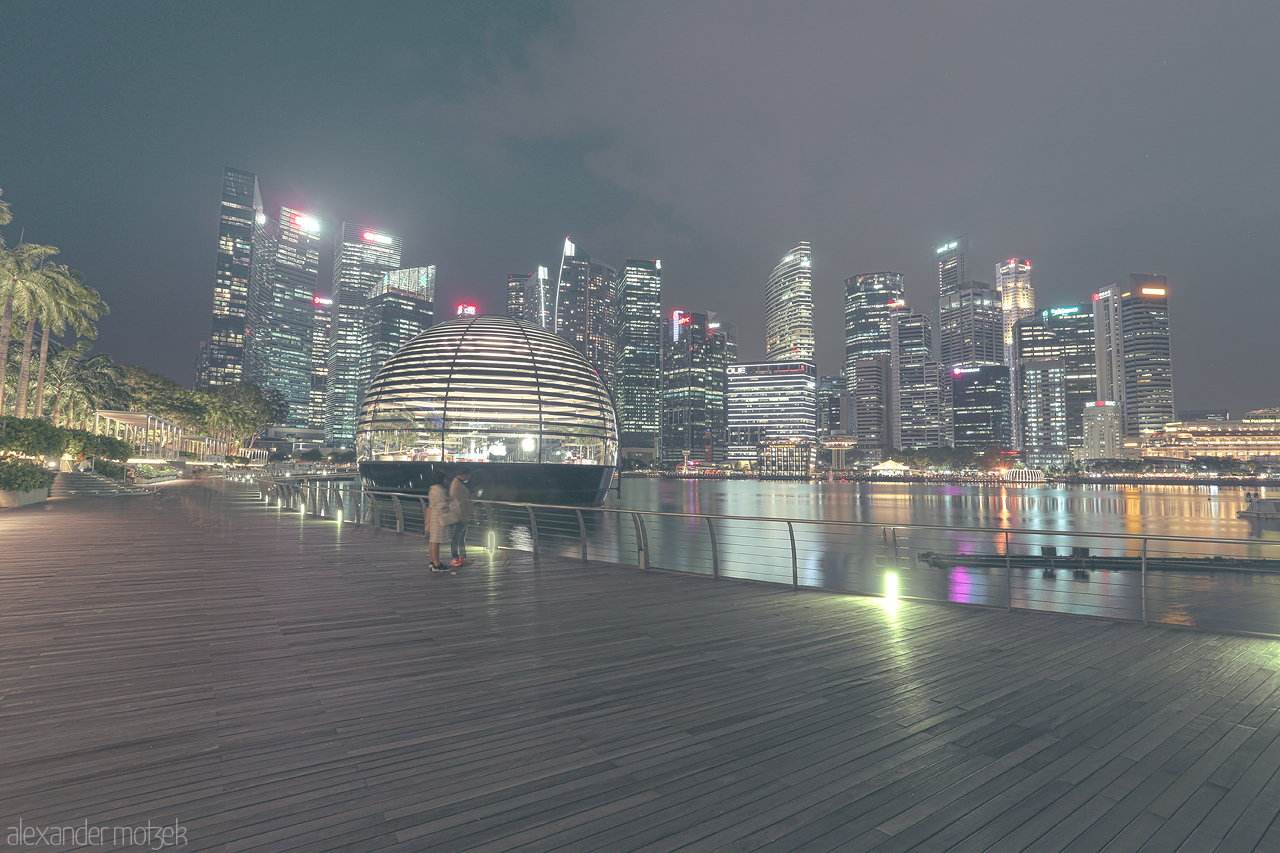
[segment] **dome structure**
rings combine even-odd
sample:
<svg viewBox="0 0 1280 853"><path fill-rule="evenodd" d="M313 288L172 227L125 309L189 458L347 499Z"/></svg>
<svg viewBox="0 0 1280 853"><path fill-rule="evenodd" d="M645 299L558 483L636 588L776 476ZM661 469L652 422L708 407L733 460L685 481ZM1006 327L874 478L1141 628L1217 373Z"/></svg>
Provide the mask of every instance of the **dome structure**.
<svg viewBox="0 0 1280 853"><path fill-rule="evenodd" d="M362 403L356 430L356 446L362 479L371 488L418 492L426 489L435 470L471 469L473 491L484 489L483 498L550 503L599 503L611 480L619 449L612 397L586 359L566 341L537 326L505 317L479 316L445 322L419 334L388 361L374 379Z"/></svg>

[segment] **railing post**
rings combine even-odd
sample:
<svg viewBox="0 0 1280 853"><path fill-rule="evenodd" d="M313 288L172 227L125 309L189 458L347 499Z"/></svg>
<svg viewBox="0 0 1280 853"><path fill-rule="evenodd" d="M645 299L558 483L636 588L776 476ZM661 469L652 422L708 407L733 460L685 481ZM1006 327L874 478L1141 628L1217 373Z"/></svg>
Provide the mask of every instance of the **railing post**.
<svg viewBox="0 0 1280 853"><path fill-rule="evenodd" d="M1006 529L1004 533L1005 543L1006 573L1007 610L1011 612L1012 606L1011 560L1009 541L1009 533Z"/></svg>
<svg viewBox="0 0 1280 853"><path fill-rule="evenodd" d="M1142 544L1141 569L1141 595L1142 619L1144 626L1148 626L1147 605L1147 556L1148 540L1144 538Z"/></svg>
<svg viewBox="0 0 1280 853"><path fill-rule="evenodd" d="M392 499L396 521L396 532L403 535L404 529L403 509L398 495L393 494Z"/></svg>
<svg viewBox="0 0 1280 853"><path fill-rule="evenodd" d="M896 527L892 529L892 537L895 556L895 562L900 561L899 547Z"/></svg>
<svg viewBox="0 0 1280 853"><path fill-rule="evenodd" d="M713 578L719 580L718 544L712 517L708 516L706 519L709 532L711 547Z"/></svg>
<svg viewBox="0 0 1280 853"><path fill-rule="evenodd" d="M426 499L422 497L418 497L418 500L421 506L424 526L424 537L429 543L430 537L430 525L428 521L428 509Z"/></svg>
<svg viewBox="0 0 1280 853"><path fill-rule="evenodd" d="M647 533L647 528L643 516L639 513L635 513L638 522L641 535L643 542L644 568L647 570L649 567L650 550L648 546Z"/></svg>
<svg viewBox="0 0 1280 853"><path fill-rule="evenodd" d="M790 540L792 563L792 582L793 590L798 590L798 561L796 543L794 533L793 523L788 520L787 525ZM896 531L895 533L895 543L896 541Z"/></svg>
<svg viewBox="0 0 1280 853"><path fill-rule="evenodd" d="M536 519L533 510L532 505L526 504L526 508L530 522L532 546L532 552L536 562L538 551L538 533Z"/></svg>
<svg viewBox="0 0 1280 853"><path fill-rule="evenodd" d="M583 563L588 562L588 551L585 526L583 515L581 509L577 509L576 512L578 522L580 538L580 556Z"/></svg>
<svg viewBox="0 0 1280 853"><path fill-rule="evenodd" d="M355 526L360 527L363 523L363 513L364 493L360 492L353 495L353 517Z"/></svg>
<svg viewBox="0 0 1280 853"><path fill-rule="evenodd" d="M637 553L637 566L642 570L647 570L648 566L647 557L644 546L644 539L641 531L639 519L637 513L631 512L635 534Z"/></svg>
<svg viewBox="0 0 1280 853"><path fill-rule="evenodd" d="M372 494L368 494L372 516L372 523L375 530L381 531L380 516L380 508L378 505L377 497Z"/></svg>

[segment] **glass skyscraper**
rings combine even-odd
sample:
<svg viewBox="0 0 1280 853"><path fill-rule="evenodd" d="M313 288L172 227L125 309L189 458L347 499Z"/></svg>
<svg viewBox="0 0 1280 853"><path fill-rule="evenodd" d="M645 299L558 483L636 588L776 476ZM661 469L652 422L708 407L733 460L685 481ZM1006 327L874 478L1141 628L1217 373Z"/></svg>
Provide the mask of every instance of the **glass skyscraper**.
<svg viewBox="0 0 1280 853"><path fill-rule="evenodd" d="M370 291L363 319L363 336L360 359L361 378L358 395L362 400L382 366L399 350L419 334L433 325L436 266L401 269L385 273L381 282Z"/></svg>
<svg viewBox="0 0 1280 853"><path fill-rule="evenodd" d="M533 273L509 274L507 278L506 295L506 316L513 319L522 320L527 320L526 309L526 300L530 282L533 277Z"/></svg>
<svg viewBox="0 0 1280 853"><path fill-rule="evenodd" d="M729 366L727 372L727 405L729 438L728 459L731 463L754 463L759 457L759 449L762 444L773 441L806 442L811 445L817 441L818 379L813 361L793 360L740 363Z"/></svg>
<svg viewBox="0 0 1280 853"><path fill-rule="evenodd" d="M313 298L313 327L311 351L311 404L309 428L315 430L325 430L325 422L329 340L331 333L333 300L316 293Z"/></svg>
<svg viewBox="0 0 1280 853"><path fill-rule="evenodd" d="M1093 303L1045 308L1038 313L1018 320L1013 327L1015 348L1012 369L1017 416L1014 421L1016 449L1034 451L1038 457L1062 456L1058 450L1038 449L1040 439L1053 436L1055 428L1047 423L1032 424L1029 419L1058 417L1047 402L1033 408L1024 393L1038 393L1044 401L1062 400L1063 445L1071 452L1084 446L1083 411L1097 400L1097 373ZM1061 393L1040 386L1060 376L1062 384ZM1041 362L1060 362L1060 370L1049 365L1029 367ZM1034 381L1036 389L1029 387Z"/></svg>
<svg viewBox="0 0 1280 853"><path fill-rule="evenodd" d="M1013 326L1018 320L1035 314L1034 291L1031 284L1031 262L1024 259L1013 258L997 265L997 290L1001 297L1003 328L1004 363L1012 366L1014 362L1014 342Z"/></svg>
<svg viewBox="0 0 1280 853"><path fill-rule="evenodd" d="M554 329L556 334L568 341L588 359L607 386L612 387L614 361L617 270L609 265L592 259L566 237L555 291L554 308Z"/></svg>
<svg viewBox="0 0 1280 853"><path fill-rule="evenodd" d="M353 448L357 414L360 404L360 353L363 342L363 314L371 290L381 283L384 274L400 267L401 239L376 229L344 222L335 239L333 267L333 314L329 346L325 426L327 442L334 447Z"/></svg>
<svg viewBox="0 0 1280 853"><path fill-rule="evenodd" d="M800 360L813 361L815 357L815 341L812 284L812 256L809 242L799 242L777 265L768 279L765 291L766 360Z"/></svg>
<svg viewBox="0 0 1280 853"><path fill-rule="evenodd" d="M953 447L982 451L993 449L1008 450L1012 445L1010 376L1008 366L999 363L951 367L952 397Z"/></svg>
<svg viewBox="0 0 1280 853"><path fill-rule="evenodd" d="M1098 386L1098 399L1121 403L1127 436L1137 436L1144 432L1159 430L1176 419L1172 373L1167 278L1162 275L1131 274L1128 286L1113 284L1094 295Z"/></svg>
<svg viewBox="0 0 1280 853"><path fill-rule="evenodd" d="M255 223L263 208L256 177L253 173L226 167L223 176L211 330L206 356L201 360L196 379L198 388L237 383L245 379L245 337L252 258L252 246Z"/></svg>
<svg viewBox="0 0 1280 853"><path fill-rule="evenodd" d="M312 348L315 318L314 301L318 277L320 221L308 214L282 206L277 223L259 215L255 235L247 327L247 378L262 387L278 390L290 406L283 427L308 428L312 421Z"/></svg>
<svg viewBox="0 0 1280 853"><path fill-rule="evenodd" d="M617 281L618 311L614 390L621 445L624 456L630 451L642 455L649 450L651 459L656 450L660 429L659 409L662 359L661 260L640 260L628 259Z"/></svg>
<svg viewBox="0 0 1280 853"><path fill-rule="evenodd" d="M661 453L663 461L682 463L686 462L711 463L723 461L727 436L725 395L727 362L726 338L724 334L711 329L707 314L676 311L664 323L663 368L661 376Z"/></svg>
<svg viewBox="0 0 1280 853"><path fill-rule="evenodd" d="M902 274L894 272L878 272L855 276L845 280L844 316L845 320L845 372L847 377L855 361L872 356L889 352L889 317L892 313L905 310L906 304Z"/></svg>

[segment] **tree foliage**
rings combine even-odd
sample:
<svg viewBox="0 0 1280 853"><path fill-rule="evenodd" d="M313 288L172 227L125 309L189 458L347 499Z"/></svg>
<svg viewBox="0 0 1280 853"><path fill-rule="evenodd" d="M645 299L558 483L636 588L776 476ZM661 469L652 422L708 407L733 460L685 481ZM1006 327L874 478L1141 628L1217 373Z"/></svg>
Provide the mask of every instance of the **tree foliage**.
<svg viewBox="0 0 1280 853"><path fill-rule="evenodd" d="M57 476L38 464L14 457L0 455L0 490L25 492L50 487Z"/></svg>
<svg viewBox="0 0 1280 853"><path fill-rule="evenodd" d="M274 389L264 389L253 383L244 382L197 391L192 391L165 377L136 366L124 366L125 381L131 396L129 409L148 412L175 423L192 434L206 434L238 446L247 446L256 434L267 426L283 422L288 414L288 405L282 393Z"/></svg>

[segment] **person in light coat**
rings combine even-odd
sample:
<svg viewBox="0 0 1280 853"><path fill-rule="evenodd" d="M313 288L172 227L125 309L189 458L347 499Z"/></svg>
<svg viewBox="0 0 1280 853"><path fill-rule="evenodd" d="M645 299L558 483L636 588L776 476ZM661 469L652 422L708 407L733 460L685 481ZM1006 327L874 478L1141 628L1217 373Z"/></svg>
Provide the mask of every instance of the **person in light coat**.
<svg viewBox="0 0 1280 853"><path fill-rule="evenodd" d="M433 475L428 493L427 528L430 534L429 541L430 569L434 572L446 572L450 569L441 563L439 553L441 544L447 541L451 519L449 515L449 495L445 487L446 479L445 472L437 470Z"/></svg>

